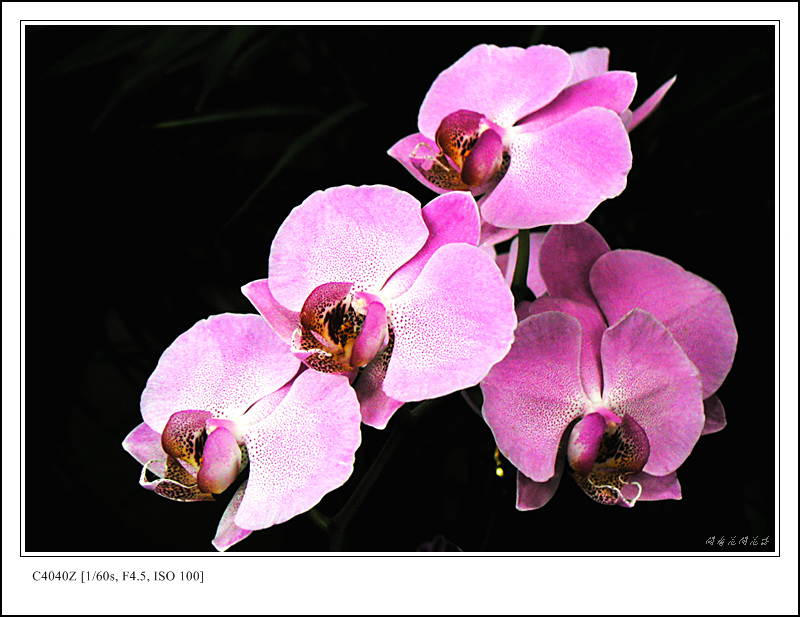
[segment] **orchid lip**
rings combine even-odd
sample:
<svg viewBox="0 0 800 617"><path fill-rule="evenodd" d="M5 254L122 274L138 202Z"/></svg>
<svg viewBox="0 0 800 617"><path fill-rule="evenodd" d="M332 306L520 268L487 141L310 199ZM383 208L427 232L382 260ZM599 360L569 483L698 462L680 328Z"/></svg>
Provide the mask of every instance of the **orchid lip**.
<svg viewBox="0 0 800 617"><path fill-rule="evenodd" d="M641 472L649 458L650 448L648 438L640 425L627 414L620 418L605 408L600 409L583 417L573 428L568 440L567 458L575 479L586 494L599 503L632 507L641 495L641 485L638 496L629 501L622 496L622 487L628 483L627 478L631 475Z"/></svg>
<svg viewBox="0 0 800 617"><path fill-rule="evenodd" d="M294 332L292 340L292 352L308 366L318 372L347 374L369 364L389 342L389 325L386 306L380 296L362 291L355 291L351 283L326 283L315 288L307 298L300 314L300 327Z"/></svg>
<svg viewBox="0 0 800 617"><path fill-rule="evenodd" d="M488 191L502 179L510 164L510 155L504 141L505 129L493 123L481 113L463 109L450 114L442 120L436 134L435 141L440 151L424 156L418 156L418 150L423 145L430 148L427 144L421 143L412 151L410 158L411 164L430 182L441 189L463 191L469 190L478 194Z"/></svg>
<svg viewBox="0 0 800 617"><path fill-rule="evenodd" d="M247 463L247 452L243 446L246 427L233 420L212 417L210 412L195 410L184 410L171 415L161 435L162 447L166 455L163 474L153 481L147 479L148 467L158 461L149 461L143 468L140 480L142 486L172 500L183 501L203 501L212 499L212 495L224 492L234 481Z"/></svg>

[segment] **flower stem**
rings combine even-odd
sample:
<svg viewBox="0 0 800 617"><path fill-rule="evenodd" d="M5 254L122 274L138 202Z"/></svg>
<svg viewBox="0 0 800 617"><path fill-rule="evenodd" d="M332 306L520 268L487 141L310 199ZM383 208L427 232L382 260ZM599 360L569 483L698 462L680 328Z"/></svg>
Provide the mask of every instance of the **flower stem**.
<svg viewBox="0 0 800 617"><path fill-rule="evenodd" d="M305 513L311 521L318 527L323 531L328 532L331 528L331 520L325 515L320 512L315 508L313 508Z"/></svg>
<svg viewBox="0 0 800 617"><path fill-rule="evenodd" d="M343 551L347 527L400 442L421 417L426 410L432 407L437 403L439 399L432 399L420 403L408 413L400 413L396 414L391 432L375 460L340 511L333 518L329 519L331 535L330 551Z"/></svg>

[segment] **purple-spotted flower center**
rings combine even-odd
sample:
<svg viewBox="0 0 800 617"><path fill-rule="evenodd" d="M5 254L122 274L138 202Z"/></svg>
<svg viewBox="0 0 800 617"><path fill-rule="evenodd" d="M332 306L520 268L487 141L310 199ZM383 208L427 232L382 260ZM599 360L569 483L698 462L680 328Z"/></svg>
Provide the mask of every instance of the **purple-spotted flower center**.
<svg viewBox="0 0 800 617"><path fill-rule="evenodd" d="M349 373L367 365L389 344L390 332L386 308L382 300L375 294L355 291L351 283L327 283L314 289L306 300L300 314L300 326L293 335L292 352L312 369L326 373Z"/></svg>
<svg viewBox="0 0 800 617"><path fill-rule="evenodd" d="M211 413L204 411L188 410L172 414L162 433L162 447L167 456L165 473L162 478L146 485L158 494L177 501L203 501L212 499L212 495L224 492L235 480L248 461L246 449L242 447L241 433L234 421L214 419ZM147 471L147 464L142 473L144 479Z"/></svg>
<svg viewBox="0 0 800 617"><path fill-rule="evenodd" d="M500 181L508 169L510 162L510 155L503 142L504 130L479 113L467 110L460 110L445 117L437 130L435 139L440 152L425 156L418 151L424 144L420 144L411 155L411 162L429 182L445 190L471 190L478 194L485 192Z"/></svg>
<svg viewBox="0 0 800 617"><path fill-rule="evenodd" d="M597 502L608 505L621 505L632 507L641 493L641 486L627 481L628 476L641 472L649 457L650 452L649 441L643 429L629 415L619 416L604 407L583 417L573 428L568 439L567 458L575 479L584 492ZM630 483L639 487L639 493L629 500L623 494L623 488Z"/></svg>

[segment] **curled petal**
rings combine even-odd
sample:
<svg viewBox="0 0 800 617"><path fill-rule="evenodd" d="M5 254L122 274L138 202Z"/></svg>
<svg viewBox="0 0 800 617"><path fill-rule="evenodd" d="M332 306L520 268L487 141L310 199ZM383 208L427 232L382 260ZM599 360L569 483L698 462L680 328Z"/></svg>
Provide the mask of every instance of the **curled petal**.
<svg viewBox="0 0 800 617"><path fill-rule="evenodd" d="M285 521L313 507L324 495L343 484L352 472L355 452L360 443L360 413L357 399L345 376L323 374L307 369L295 379L289 392L277 407L249 430L245 438L250 459L250 473L247 489L234 519L235 525L243 529L262 529Z"/></svg>
<svg viewBox="0 0 800 617"><path fill-rule="evenodd" d="M252 314L244 315L222 314L200 321L180 336L164 351L155 370L149 379L141 398L142 418L156 432L161 433L168 420L174 413L185 410L204 410L220 416L234 417L244 412L254 402L279 388L291 379L297 371L299 363L292 355L289 348L259 315Z"/></svg>
<svg viewBox="0 0 800 617"><path fill-rule="evenodd" d="M650 314L636 309L605 333L601 347L604 384L603 400L620 416L628 414L643 428L649 441L650 456L644 470L652 475L666 475L676 470L687 458L700 436L704 423L702 388L697 369L665 327Z"/></svg>
<svg viewBox="0 0 800 617"><path fill-rule="evenodd" d="M413 401L442 396L479 383L493 364L505 356L511 344L516 323L512 296L492 258L479 248L460 243L446 244L435 252L411 287L391 304L390 318L395 336L394 347L384 383L384 393L397 400Z"/></svg>
<svg viewBox="0 0 800 617"><path fill-rule="evenodd" d="M557 453L562 436L570 423L585 413L590 404L582 389L580 371L581 326L576 318L556 311L531 316L520 322L515 333L515 342L507 356L493 367L480 386L484 396L483 414L503 455L528 478L536 482L545 482L554 476Z"/></svg>
<svg viewBox="0 0 800 617"><path fill-rule="evenodd" d="M549 103L567 84L572 73L572 63L568 54L559 48L541 45L524 49L515 47L501 48L491 45L480 45L475 47L437 77L426 95L419 113L418 124L421 133L432 137L445 117L458 110L469 110L483 114L492 121L503 126L510 126L519 119Z"/></svg>
<svg viewBox="0 0 800 617"><path fill-rule="evenodd" d="M314 193L291 212L279 229L273 242L269 260L270 290L277 301L291 311L299 311L312 290L323 284L340 281L352 282L356 290L370 291L380 289L392 273L417 253L427 240L428 232L421 215L419 202L410 195L388 186L341 186Z"/></svg>
<svg viewBox="0 0 800 617"><path fill-rule="evenodd" d="M600 202L623 192L632 162L632 156L627 132L618 115L610 110L599 108L589 108L575 114L563 121L542 131L526 132L527 125L520 126L510 142L510 166L503 178L483 202L482 214L486 221L499 227L530 228L548 224L565 224L583 222Z"/></svg>
<svg viewBox="0 0 800 617"><path fill-rule="evenodd" d="M590 279L592 290L610 325L614 324L635 307L653 314L667 328L700 371L703 384L703 397L708 398L719 388L731 368L737 344L737 333L729 306L722 292L711 283L665 258L648 253L630 250L616 250L599 257L591 270Z"/></svg>

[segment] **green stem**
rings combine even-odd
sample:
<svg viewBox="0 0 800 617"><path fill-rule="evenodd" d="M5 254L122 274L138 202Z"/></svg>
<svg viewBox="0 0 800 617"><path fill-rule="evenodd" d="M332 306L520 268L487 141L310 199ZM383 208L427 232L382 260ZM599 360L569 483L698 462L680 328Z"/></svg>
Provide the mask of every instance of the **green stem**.
<svg viewBox="0 0 800 617"><path fill-rule="evenodd" d="M311 521L318 527L325 532L329 532L331 528L331 520L326 516L320 512L316 508L312 508L312 509L306 512L306 514Z"/></svg>
<svg viewBox="0 0 800 617"><path fill-rule="evenodd" d="M331 534L330 551L342 551L344 547L346 531L351 520L361 505L386 464L404 437L420 418L424 412L436 403L439 399L432 399L420 403L408 413L400 413L396 415L391 432L378 455L349 498L342 508L333 518L329 519Z"/></svg>

